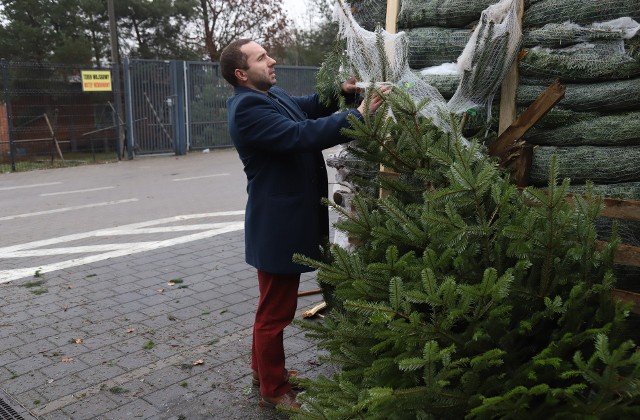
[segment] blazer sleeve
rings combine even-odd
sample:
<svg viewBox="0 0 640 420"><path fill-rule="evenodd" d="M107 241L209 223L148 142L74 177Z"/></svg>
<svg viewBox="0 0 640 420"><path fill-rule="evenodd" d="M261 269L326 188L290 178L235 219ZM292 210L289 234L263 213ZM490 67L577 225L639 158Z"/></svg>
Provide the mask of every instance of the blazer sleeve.
<svg viewBox="0 0 640 420"><path fill-rule="evenodd" d="M300 96L290 97L291 100L295 101L302 110L311 118L316 118L328 115L337 111L338 111L339 107L337 99L334 99L331 104L327 106L320 101L320 95L316 93L316 94L305 96ZM341 93L349 107L350 106L357 107L357 105L362 99L358 93L351 94ZM271 89L278 89L276 86Z"/></svg>
<svg viewBox="0 0 640 420"><path fill-rule="evenodd" d="M295 152L320 151L351 140L341 133L341 129L351 127L347 116L351 114L362 119L359 112L354 109L329 115L314 119L311 114L308 119L296 121L283 114L266 95L258 93L240 93L230 99L228 104L229 118L229 128L232 139L238 147L249 147L259 150L281 152ZM306 112L310 110L307 106L301 107Z"/></svg>

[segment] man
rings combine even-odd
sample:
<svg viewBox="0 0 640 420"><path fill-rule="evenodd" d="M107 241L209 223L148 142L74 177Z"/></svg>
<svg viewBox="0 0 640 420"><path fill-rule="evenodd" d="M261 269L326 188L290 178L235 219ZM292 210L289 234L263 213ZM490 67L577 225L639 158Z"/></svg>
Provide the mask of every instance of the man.
<svg viewBox="0 0 640 420"><path fill-rule="evenodd" d="M350 140L341 134L341 129L351 127L347 117L351 114L361 119L364 112L374 112L383 101L380 97L374 95L371 100L355 109L337 113L337 107L327 107L321 104L318 95L292 97L276 86L275 62L258 43L247 39L241 39L231 43L221 54L220 63L222 75L235 89L235 94L227 102L229 131L246 173L248 198L245 216L245 247L247 263L257 268L260 294L253 332L252 356L253 382L259 384L262 397L259 405L265 407L285 406L300 407L288 378L297 372L285 369L283 331L295 315L300 274L313 269L292 262L293 253L297 253L320 260L320 245L326 242L329 233L328 210L320 201L328 192L327 174L322 150ZM341 84L344 95L356 95L355 79Z"/></svg>

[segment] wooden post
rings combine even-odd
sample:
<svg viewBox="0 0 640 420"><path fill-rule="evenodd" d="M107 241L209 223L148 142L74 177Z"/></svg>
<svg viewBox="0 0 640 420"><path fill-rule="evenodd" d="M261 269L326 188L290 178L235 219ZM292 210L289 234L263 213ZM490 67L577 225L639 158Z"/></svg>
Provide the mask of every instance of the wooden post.
<svg viewBox="0 0 640 420"><path fill-rule="evenodd" d="M387 3L386 19L385 26L385 30L390 33L397 33L397 19L399 12L400 4L400 0L388 0Z"/></svg>
<svg viewBox="0 0 640 420"><path fill-rule="evenodd" d="M52 137L53 144L61 160L64 162L64 159L56 136L52 126L46 113L45 112L44 117L45 119L51 134L51 139Z"/></svg>
<svg viewBox="0 0 640 420"><path fill-rule="evenodd" d="M390 33L397 33L397 18L399 13L400 5L400 0L387 0L387 8L386 15L385 30ZM382 198L388 196L389 192L383 189L381 189L379 193L379 197ZM384 165L380 165L380 171L383 175L390 172ZM395 51L387 51L387 56L390 61L394 58Z"/></svg>
<svg viewBox="0 0 640 420"><path fill-rule="evenodd" d="M500 110L498 135L502 134L511 124L516 118L516 92L518 85L519 78L518 65L517 59L512 65L505 78L501 86L501 93ZM521 27L524 9L524 0L517 0L520 2L518 19Z"/></svg>

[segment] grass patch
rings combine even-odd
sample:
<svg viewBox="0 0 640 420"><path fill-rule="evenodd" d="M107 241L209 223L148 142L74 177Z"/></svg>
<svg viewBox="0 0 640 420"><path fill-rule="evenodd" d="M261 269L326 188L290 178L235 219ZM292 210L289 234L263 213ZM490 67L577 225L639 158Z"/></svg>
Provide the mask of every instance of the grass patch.
<svg viewBox="0 0 640 420"><path fill-rule="evenodd" d="M44 288L40 288L42 289L37 289L30 291L35 295L41 295L48 292L48 289Z"/></svg>
<svg viewBox="0 0 640 420"><path fill-rule="evenodd" d="M155 347L155 343L152 341L148 341L148 342L144 344L143 348L146 350L150 350L154 348Z"/></svg>
<svg viewBox="0 0 640 420"><path fill-rule="evenodd" d="M122 387L116 386L109 388L109 392L113 393L114 394L122 394L127 393L130 391L127 389Z"/></svg>
<svg viewBox="0 0 640 420"><path fill-rule="evenodd" d="M36 280L34 281L30 281L21 286L27 288L33 288L42 286L46 282L43 280Z"/></svg>
<svg viewBox="0 0 640 420"><path fill-rule="evenodd" d="M31 156L29 160L23 159L15 161L15 168L16 172L30 171L35 170L57 168L71 167L84 165L117 162L118 160L116 152L63 152L64 161L57 158L52 160L50 156ZM0 162L0 172L11 172L12 168L9 162L4 163Z"/></svg>

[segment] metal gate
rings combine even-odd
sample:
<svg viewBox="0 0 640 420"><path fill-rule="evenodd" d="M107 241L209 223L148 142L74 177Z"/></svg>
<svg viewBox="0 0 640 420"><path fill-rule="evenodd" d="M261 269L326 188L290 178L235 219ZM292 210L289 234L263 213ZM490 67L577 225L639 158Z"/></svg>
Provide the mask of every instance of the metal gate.
<svg viewBox="0 0 640 420"><path fill-rule="evenodd" d="M178 61L132 60L126 58L124 62L125 106L127 125L127 138L129 153L138 155L167 153L184 154L187 148L182 144L185 137L176 131L180 127L179 119L184 116L184 102L179 96L184 85L182 75L178 70Z"/></svg>
<svg viewBox="0 0 640 420"><path fill-rule="evenodd" d="M127 131L127 146L130 158L134 155L172 153L179 155L184 154L191 150L232 147L227 128L226 100L233 94L233 90L220 74L219 64L210 62L164 61L132 59L125 58L124 63L125 106ZM314 90L317 67L306 67L277 66L278 77L284 81L278 84L293 95L311 94Z"/></svg>

